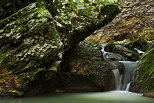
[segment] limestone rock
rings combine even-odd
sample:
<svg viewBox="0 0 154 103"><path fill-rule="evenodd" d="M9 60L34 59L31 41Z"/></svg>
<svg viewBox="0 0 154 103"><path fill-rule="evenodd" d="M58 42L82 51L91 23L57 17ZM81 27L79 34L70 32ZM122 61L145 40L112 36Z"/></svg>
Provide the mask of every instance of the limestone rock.
<svg viewBox="0 0 154 103"><path fill-rule="evenodd" d="M53 90L54 90L57 81L57 70L59 66L61 60L60 56L62 51L63 44L61 43L59 35L52 20L52 17L50 13L43 5L38 2L31 4L20 10L16 13L7 18L4 19L0 21L0 29L1 27L0 34L0 70L4 70L10 75L15 75L15 78L17 78L18 84L18 88L14 87L15 88L8 89L1 87L1 82L0 84L1 90L0 88L0 95L3 96L7 95L12 91L16 91L17 95L35 95L41 92L43 93L44 92L43 88L48 85L48 91ZM0 81L2 81L6 79L2 77ZM11 87L14 84L10 84ZM5 93L1 93L2 91Z"/></svg>

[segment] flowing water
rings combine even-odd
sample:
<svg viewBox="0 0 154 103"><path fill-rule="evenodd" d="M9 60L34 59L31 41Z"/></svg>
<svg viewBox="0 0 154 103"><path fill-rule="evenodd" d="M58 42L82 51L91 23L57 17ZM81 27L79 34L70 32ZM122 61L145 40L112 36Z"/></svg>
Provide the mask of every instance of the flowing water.
<svg viewBox="0 0 154 103"><path fill-rule="evenodd" d="M137 65L138 61L118 61L122 63L123 63L124 67L124 71L122 83L122 90L127 90L128 91L132 80L134 76L136 68L137 68Z"/></svg>
<svg viewBox="0 0 154 103"><path fill-rule="evenodd" d="M122 79L122 75L120 75L120 73L118 69L113 69L112 71L115 78L115 82L116 90L120 90L121 88L121 87L122 83L121 85Z"/></svg>
<svg viewBox="0 0 154 103"><path fill-rule="evenodd" d="M122 90L129 91L129 88L131 84L131 82L133 79L135 72L135 71L137 67L138 61L119 61L119 63L122 63L124 67L124 73L122 74L121 75L118 68L112 70L113 74L115 78L115 82L116 90ZM105 51L105 48L106 44L101 44L102 48L101 51L103 55L104 60L105 60L111 65L115 67L116 67L115 64L112 63L112 61L107 61L111 58L113 57L109 57L110 54L114 55L114 53ZM137 52L140 53L144 53L142 52L141 51L135 48L135 50L139 51ZM117 45L116 46L120 47L123 45Z"/></svg>

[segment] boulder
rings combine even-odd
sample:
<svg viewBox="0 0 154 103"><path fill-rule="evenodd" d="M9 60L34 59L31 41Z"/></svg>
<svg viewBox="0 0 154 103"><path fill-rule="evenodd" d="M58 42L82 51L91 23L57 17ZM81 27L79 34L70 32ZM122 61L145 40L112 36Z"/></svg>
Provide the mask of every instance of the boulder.
<svg viewBox="0 0 154 103"><path fill-rule="evenodd" d="M76 46L77 47L72 48L64 53L61 66L61 76L60 74L61 80L61 84L59 87L60 89L64 91L75 92L90 92L95 91L93 92L100 91L104 91L111 90L115 89L113 73L112 75L112 69L109 63L103 59L103 56L100 50L101 49L99 45L97 45L87 44L81 43Z"/></svg>
<svg viewBox="0 0 154 103"><path fill-rule="evenodd" d="M23 8L14 14L0 21L0 75L4 75L5 76L0 76L0 96L17 96L26 95L24 96L36 95L40 93L42 93L46 91L53 91L56 87L58 77L57 76L57 70L58 70L61 59L61 55L63 47L63 44L62 44L58 33L52 20L52 16L42 3L38 2L29 5ZM3 86L5 84L7 85L5 86L4 86ZM8 88L6 86L7 86L9 86ZM6 79L9 78L11 79Z"/></svg>

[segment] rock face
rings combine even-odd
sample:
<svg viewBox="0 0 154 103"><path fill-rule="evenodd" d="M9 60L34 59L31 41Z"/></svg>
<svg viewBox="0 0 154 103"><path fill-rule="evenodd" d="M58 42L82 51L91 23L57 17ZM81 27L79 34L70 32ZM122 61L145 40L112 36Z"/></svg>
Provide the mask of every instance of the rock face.
<svg viewBox="0 0 154 103"><path fill-rule="evenodd" d="M126 39L133 40L137 38L143 38L150 41L154 39L154 4L153 0L141 0L138 2L136 2L128 6L126 6L122 9L121 13L114 18L109 24L96 31L90 36L87 38L86 38L85 42L92 43L103 43L109 41L121 41Z"/></svg>
<svg viewBox="0 0 154 103"><path fill-rule="evenodd" d="M81 92L98 91L103 91L112 90L115 88L114 85L114 80L111 67L110 66L103 58L102 54L98 45L80 44L64 53L61 68L61 84L63 84L60 89L65 90L63 91L77 92Z"/></svg>
<svg viewBox="0 0 154 103"><path fill-rule="evenodd" d="M62 44L60 40L60 38L54 24L52 20L52 17L50 13L41 3L37 2L31 4L24 8L20 10L16 13L7 18L0 21L0 75L7 74L6 76L1 76L0 79L0 96L9 96L13 94L14 94L14 96L24 95L25 93L28 95L35 95L39 93L44 92L43 88L45 87L48 91L53 90L55 89L57 77L57 70L59 66L61 58L58 56L61 54L63 45ZM10 87L6 88L4 85L5 84ZM10 76L10 79L6 79L9 78Z"/></svg>
<svg viewBox="0 0 154 103"><path fill-rule="evenodd" d="M141 58L140 61L139 67L137 72L136 81L136 87L137 87L141 90L139 91L145 92L145 96L146 95L152 97L152 94L154 93L151 93L151 96L150 93L146 93L146 92L154 92L154 62L153 57L154 59L154 53L153 55L154 51L154 43L145 53ZM153 96L154 98L154 95Z"/></svg>

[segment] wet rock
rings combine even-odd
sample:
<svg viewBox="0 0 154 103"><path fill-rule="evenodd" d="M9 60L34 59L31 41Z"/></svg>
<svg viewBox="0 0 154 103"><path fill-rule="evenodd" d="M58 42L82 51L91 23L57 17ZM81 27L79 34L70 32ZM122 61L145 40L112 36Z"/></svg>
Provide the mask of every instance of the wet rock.
<svg viewBox="0 0 154 103"><path fill-rule="evenodd" d="M136 40L129 43L125 45L123 45L129 49L136 48L144 52L148 49L149 45L149 43L145 40L140 38Z"/></svg>
<svg viewBox="0 0 154 103"><path fill-rule="evenodd" d="M139 53L131 46L128 48L124 46L120 45L122 46L117 46L114 44L108 44L105 48L106 51L119 54L123 56L125 59L123 60L137 61L139 58Z"/></svg>
<svg viewBox="0 0 154 103"><path fill-rule="evenodd" d="M0 96L5 96L5 94L10 94L8 95L12 96L11 91L15 91L16 92L18 96L25 95L25 96L36 95L40 93L42 93L46 91L51 91L55 89L57 81L57 70L58 70L61 59L60 54L61 56L62 50L63 44L62 44L58 33L52 20L52 17L50 13L45 7L42 3L37 2L31 4L20 10L16 13L7 18L0 21L0 28L1 26L0 35L0 70L4 70L11 75L15 75L13 76L12 80L17 81L19 82L12 84L8 84L12 87L14 84L19 86L15 86L14 88L3 88L2 84L0 82L0 88L1 86L0 92L2 91L6 93L0 93ZM11 83L9 82L5 82L5 78L1 77L0 81L3 81L3 83ZM14 76L15 76L16 79L14 79Z"/></svg>
<svg viewBox="0 0 154 103"><path fill-rule="evenodd" d="M72 92L82 92L99 91L103 91L112 90L115 88L114 85L114 78L112 72L112 70L110 64L103 59L103 56L98 45L94 45L86 44L81 43L75 47L69 50L64 53L61 68L61 83L62 85L60 86L62 90Z"/></svg>
<svg viewBox="0 0 154 103"><path fill-rule="evenodd" d="M144 93L143 96L154 98L154 92L149 92L151 93Z"/></svg>

